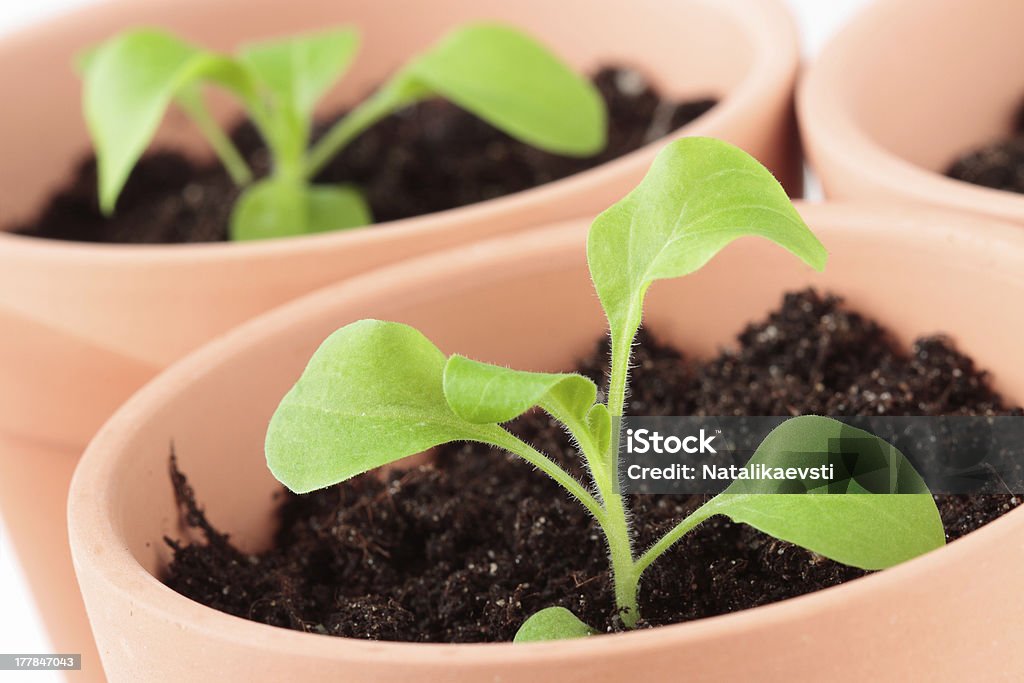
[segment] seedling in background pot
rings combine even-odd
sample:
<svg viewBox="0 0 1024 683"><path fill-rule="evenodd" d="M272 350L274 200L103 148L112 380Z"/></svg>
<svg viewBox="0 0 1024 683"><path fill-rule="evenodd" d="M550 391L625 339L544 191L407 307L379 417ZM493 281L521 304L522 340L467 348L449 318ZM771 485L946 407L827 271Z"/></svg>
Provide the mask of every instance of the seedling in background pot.
<svg viewBox="0 0 1024 683"><path fill-rule="evenodd" d="M354 138L383 118L415 102L442 96L518 139L548 152L589 157L605 146L606 118L604 103L595 87L533 39L508 26L482 23L457 28L425 52L414 58L311 145L315 105L347 70L360 43L355 28L341 28L242 47L235 57L208 51L159 30L141 29L124 32L82 57L84 113L97 155L100 208L109 216L134 165L150 143L167 108L174 102L190 116L236 184L244 188L231 216L231 238L241 240L303 234L355 227L373 221L360 191L353 186L313 184L316 174ZM269 150L272 168L269 178L257 180L238 149L205 107L202 88L209 85L225 90L241 103Z"/></svg>
<svg viewBox="0 0 1024 683"><path fill-rule="evenodd" d="M638 188L595 219L587 239L590 272L611 330L612 358L607 402L596 402L597 386L582 375L525 372L444 354L417 330L399 323L363 320L339 329L324 342L272 418L265 443L270 471L297 494L325 487L443 443L465 440L482 442L517 454L556 481L592 514L607 540L617 605L624 626L633 628L639 619L638 588L642 573L682 536L712 515L722 515L840 562L866 569L886 568L945 544L937 507L922 480L887 442L827 417L807 416L786 420L765 438L750 463L786 467L787 453L828 453L830 440L853 435L902 472L898 486L876 495L849 479L840 495L823 495L835 486L792 494L770 482L738 479L642 552L635 553L626 502L616 486L616 430L625 407L630 353L641 322L645 291L657 280L684 276L699 269L732 240L749 235L767 237L819 271L825 266L826 250L806 226L775 179L756 160L733 146L709 138L684 138L665 147ZM501 426L537 406L563 425L586 462L591 481L583 483ZM583 636L594 631L562 606L538 611L521 626L516 641Z"/></svg>

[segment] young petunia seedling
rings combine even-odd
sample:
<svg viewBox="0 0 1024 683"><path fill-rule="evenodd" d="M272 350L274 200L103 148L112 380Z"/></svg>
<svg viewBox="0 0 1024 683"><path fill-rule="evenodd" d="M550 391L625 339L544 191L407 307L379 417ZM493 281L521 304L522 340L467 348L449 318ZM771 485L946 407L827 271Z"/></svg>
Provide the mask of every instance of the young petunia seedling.
<svg viewBox="0 0 1024 683"><path fill-rule="evenodd" d="M97 156L100 209L110 215L131 171L151 141L167 108L174 102L189 115L242 193L231 214L230 235L236 241L305 234L365 225L373 220L362 194L353 186L313 184L313 177L355 137L391 113L424 99L442 96L523 142L547 151L572 156L590 156L604 149L607 113L597 89L535 40L509 26L478 22L458 28L404 66L311 145L314 110L321 97L346 73L360 43L356 30L348 27L244 46L233 56L207 51L157 29L136 29L117 35L86 54L81 61L84 113ZM256 181L244 158L205 107L202 90L206 86L220 87L239 101L268 147L272 164L271 176Z"/></svg>
<svg viewBox="0 0 1024 683"><path fill-rule="evenodd" d="M626 502L618 487L616 460L620 422L625 410L630 353L641 322L645 293L656 280L683 276L698 270L731 241L748 235L768 238L819 271L826 264L826 251L800 217L773 176L748 154L726 143L706 138L685 138L667 145L637 189L596 218L589 233L587 251L590 273L610 326L612 350L608 400L598 403L595 383L581 375L518 371L454 355L447 357L416 329L398 323L364 320L342 327L324 342L270 421L265 451L271 472L290 490L301 493L328 486L442 443L464 440L486 443L520 456L556 481L592 514L607 541L617 606L624 626L634 627L640 616L636 597L642 573L681 537L712 515L722 515L845 564L867 569L883 569L943 545L946 540L937 508L923 481L895 448L875 436L824 416L795 417L782 423L761 442L749 465L786 466L791 454L828 454L830 443L844 437L869 446L901 478L882 492L870 492L851 478L838 496L827 486L797 494L779 484L739 479L700 507L643 552L635 553ZM586 463L591 481L584 483L501 426L537 406L565 427ZM550 607L531 616L516 635L516 642L585 636L595 631L562 607Z"/></svg>

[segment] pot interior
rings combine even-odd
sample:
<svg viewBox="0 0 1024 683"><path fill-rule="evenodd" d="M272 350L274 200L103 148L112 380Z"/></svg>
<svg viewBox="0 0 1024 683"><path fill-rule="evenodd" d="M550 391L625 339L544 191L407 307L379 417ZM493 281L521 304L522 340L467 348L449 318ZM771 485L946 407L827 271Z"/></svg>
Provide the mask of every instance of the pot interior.
<svg viewBox="0 0 1024 683"><path fill-rule="evenodd" d="M842 102L859 128L886 150L915 165L943 174L959 155L1005 136L1014 129L1014 118L1024 105L1024 46L1019 29L1024 23L1024 3L1002 0L983 0L967 3L956 0L917 0L878 3L841 39L841 78L836 82Z"/></svg>
<svg viewBox="0 0 1024 683"><path fill-rule="evenodd" d="M0 167L0 226L27 219L78 159L90 149L79 106L80 87L72 66L76 54L124 28L140 25L160 26L207 47L228 51L244 42L351 23L362 30L362 46L351 71L322 105L324 114L363 96L409 58L432 43L451 27L472 20L502 20L518 25L552 46L563 58L588 72L602 65L618 63L640 68L669 95L684 97L714 96L724 100L754 66L757 9L744 2L721 5L700 0L637 0L627 7L604 0L523 0L513 3L496 0L433 0L428 11L416 10L414 19L409 19L410 5L400 0L293 0L283 13L277 0L160 0L145 3L117 0L116 8L101 13L87 9L0 43L0 87L20 94L5 106L5 126L0 136L6 159ZM158 143L204 152L206 148L182 113L172 108L158 137ZM217 101L214 109L223 118L236 114L228 101ZM45 135L26 135L25 131L41 131Z"/></svg>
<svg viewBox="0 0 1024 683"><path fill-rule="evenodd" d="M279 400L297 378L319 343L336 328L365 316L398 321L418 327L447 353L456 351L478 359L533 370L569 369L605 332L605 323L585 267L585 223L494 243L493 247L472 247L380 272L314 295L259 320L164 375L107 427L82 463L93 472L72 487L72 510L83 498L85 486L95 486L114 534L147 571L158 576L169 558L161 537L182 537L167 470L171 443L212 522L247 551L261 548L274 527L275 494L280 488L266 468L262 448L266 425ZM847 209L804 207L805 215L832 254L825 274L816 274L774 244L750 237L732 244L695 276L655 284L649 292L645 325L656 335L697 356L708 356L778 304L783 293L810 285L845 297L849 305L889 327L902 345L923 334L948 331L963 350L994 374L996 386L1012 400L1024 400L1024 370L1017 353L1024 321L1009 304L1024 294L1020 263L1024 262L1024 241L987 234L985 241L966 228L947 230L940 220L903 220L896 213L879 218Z"/></svg>

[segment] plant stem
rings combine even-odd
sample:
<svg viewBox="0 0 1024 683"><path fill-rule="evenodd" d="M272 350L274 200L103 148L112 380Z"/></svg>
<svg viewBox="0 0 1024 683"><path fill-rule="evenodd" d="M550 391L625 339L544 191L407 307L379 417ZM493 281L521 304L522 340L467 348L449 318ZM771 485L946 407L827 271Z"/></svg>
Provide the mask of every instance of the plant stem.
<svg viewBox="0 0 1024 683"><path fill-rule="evenodd" d="M583 485L555 463L528 444L519 439L500 427L488 431L480 440L506 450L524 459L545 473L581 502L604 529L607 520L605 512L601 505Z"/></svg>
<svg viewBox="0 0 1024 683"><path fill-rule="evenodd" d="M252 174L247 163L232 141L224 132L220 126L212 117L198 94L194 93L188 94L184 93L177 97L180 105L204 136L236 185L241 186L246 185L252 181Z"/></svg>
<svg viewBox="0 0 1024 683"><path fill-rule="evenodd" d="M653 562L676 542L699 524L715 514L717 497L708 501L680 522L671 530L664 535L639 558L636 563L637 571L637 579Z"/></svg>
<svg viewBox="0 0 1024 683"><path fill-rule="evenodd" d="M603 493L607 521L603 527L607 538L612 568L615 598L623 623L630 628L634 627L639 617L637 596L640 572L633 558L631 531L621 494L607 492Z"/></svg>
<svg viewBox="0 0 1024 683"><path fill-rule="evenodd" d="M713 498L679 523L634 561L630 549L628 566L622 559L617 561L613 545L612 561L617 605L628 609L622 616L627 627L633 627L638 619L637 596L640 578L648 566L684 535L716 512L718 498ZM625 407L626 382L633 342L638 326L631 326L627 333L612 336L612 354L608 403L608 408L613 421L612 448L619 448L619 432ZM624 528L627 545L630 540L628 522L621 495L602 491L602 497L608 517L608 526L614 529L620 525ZM613 477L617 476L616 466L617 458L609 457L609 468ZM610 536L608 545L612 546L612 540Z"/></svg>
<svg viewBox="0 0 1024 683"><path fill-rule="evenodd" d="M601 490L602 497L609 520L608 538L611 557L616 604L620 608L622 621L629 628L634 627L639 617L637 595L640 576L642 572L633 558L631 530L623 497L613 490ZM634 334L624 335L612 335L612 354L607 408L612 418L612 432L610 440L611 453L605 460L608 471L603 479L613 488L618 479L617 456L621 419L624 414L626 385Z"/></svg>
<svg viewBox="0 0 1024 683"><path fill-rule="evenodd" d="M624 414L627 381L633 342L639 328L639 316L636 316L636 324L627 324L624 329L617 332L613 329L611 335L611 355L610 378L607 405L609 412L613 419L617 417L621 418ZM616 445L619 441L613 440Z"/></svg>
<svg viewBox="0 0 1024 683"><path fill-rule="evenodd" d="M576 439L587 462L602 502L605 517L601 525L608 545L616 603L621 612L621 618L626 626L632 628L638 619L637 590L640 577L633 556L631 532L622 496L615 492L616 477L615 460L607 453L599 453L588 428L571 416L553 412L549 406L544 407L550 414L565 425ZM617 435L613 434L608 449L614 448L617 441Z"/></svg>
<svg viewBox="0 0 1024 683"><path fill-rule="evenodd" d="M312 148L307 156L305 166L307 180L314 178L333 157L337 154L353 139L375 123L398 109L411 104L426 95L408 76L400 72L394 77L335 124Z"/></svg>

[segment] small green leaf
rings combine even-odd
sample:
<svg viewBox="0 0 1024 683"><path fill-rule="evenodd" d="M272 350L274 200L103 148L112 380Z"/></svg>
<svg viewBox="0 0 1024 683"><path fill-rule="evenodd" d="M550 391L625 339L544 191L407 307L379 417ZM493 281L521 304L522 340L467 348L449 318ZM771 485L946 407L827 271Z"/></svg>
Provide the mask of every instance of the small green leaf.
<svg viewBox="0 0 1024 683"><path fill-rule="evenodd" d="M944 531L936 505L923 480L899 451L883 439L833 419L814 415L789 419L771 432L757 449L749 464L763 464L769 467L812 467L834 463L838 480L823 487L820 480L790 483L767 480L735 480L724 492L707 504L713 514L722 514L772 536L799 545L844 564L867 569L883 569L940 547L945 543Z"/></svg>
<svg viewBox="0 0 1024 683"><path fill-rule="evenodd" d="M656 280L683 276L698 270L731 241L751 234L771 239L820 271L828 257L824 248L801 219L778 182L759 162L738 148L716 139L692 137L671 142L660 152L642 182L623 199L598 216L589 231L587 253L591 275L610 324L613 348L628 349L641 321L643 300L648 287Z"/></svg>
<svg viewBox="0 0 1024 683"><path fill-rule="evenodd" d="M306 216L305 199L302 188L290 183L278 182L271 179L258 182L246 188L236 202L231 215L230 226L230 235L232 240L241 241L300 235L306 233Z"/></svg>
<svg viewBox="0 0 1024 683"><path fill-rule="evenodd" d="M95 148L98 162L100 205L105 214L111 212L131 170L153 137L168 106L179 92L199 82L215 83L228 89L245 102L251 102L255 89L246 70L230 58L198 49L168 34L156 30L142 29L120 34L101 45L80 63L84 71L83 106L86 120Z"/></svg>
<svg viewBox="0 0 1024 683"><path fill-rule="evenodd" d="M230 231L232 240L251 240L290 236L345 229L366 225L372 222L370 211L361 193L352 186L305 185L271 178L254 184L247 188L239 198L232 212Z"/></svg>
<svg viewBox="0 0 1024 683"><path fill-rule="evenodd" d="M590 81L576 73L545 47L523 33L507 26L487 22L459 27L401 71L401 79L414 83L424 90L444 97L524 142L539 148L563 154L587 156L597 153L605 146L607 119L603 99Z"/></svg>
<svg viewBox="0 0 1024 683"><path fill-rule="evenodd" d="M275 477L294 492L303 493L334 484L372 469L454 440L486 440L496 427L472 425L454 414L445 400L442 386L445 358L441 351L417 330L403 324L364 320L345 326L331 335L315 353L299 380L283 399L269 424L265 446L268 465Z"/></svg>
<svg viewBox="0 0 1024 683"><path fill-rule="evenodd" d="M560 607L549 607L536 612L521 625L512 642L519 643L579 638L597 634L597 632L582 621L566 608Z"/></svg>
<svg viewBox="0 0 1024 683"><path fill-rule="evenodd" d="M593 438L598 452L604 456L607 454L611 439L611 419L610 414L606 405L602 403L596 403L589 411L586 417L587 426Z"/></svg>
<svg viewBox="0 0 1024 683"><path fill-rule="evenodd" d="M555 374L520 371L476 361L454 354L448 361L444 370L444 389L445 397L455 414L474 424L500 424L513 419L535 406L540 405L559 415L570 415L582 421L596 399L596 387L592 381L578 374Z"/></svg>
<svg viewBox="0 0 1024 683"><path fill-rule="evenodd" d="M316 104L326 91L334 85L351 64L359 45L358 31L348 27L246 45L239 52L239 59L249 67L259 82L270 90L276 103L285 104L305 119L311 117Z"/></svg>

